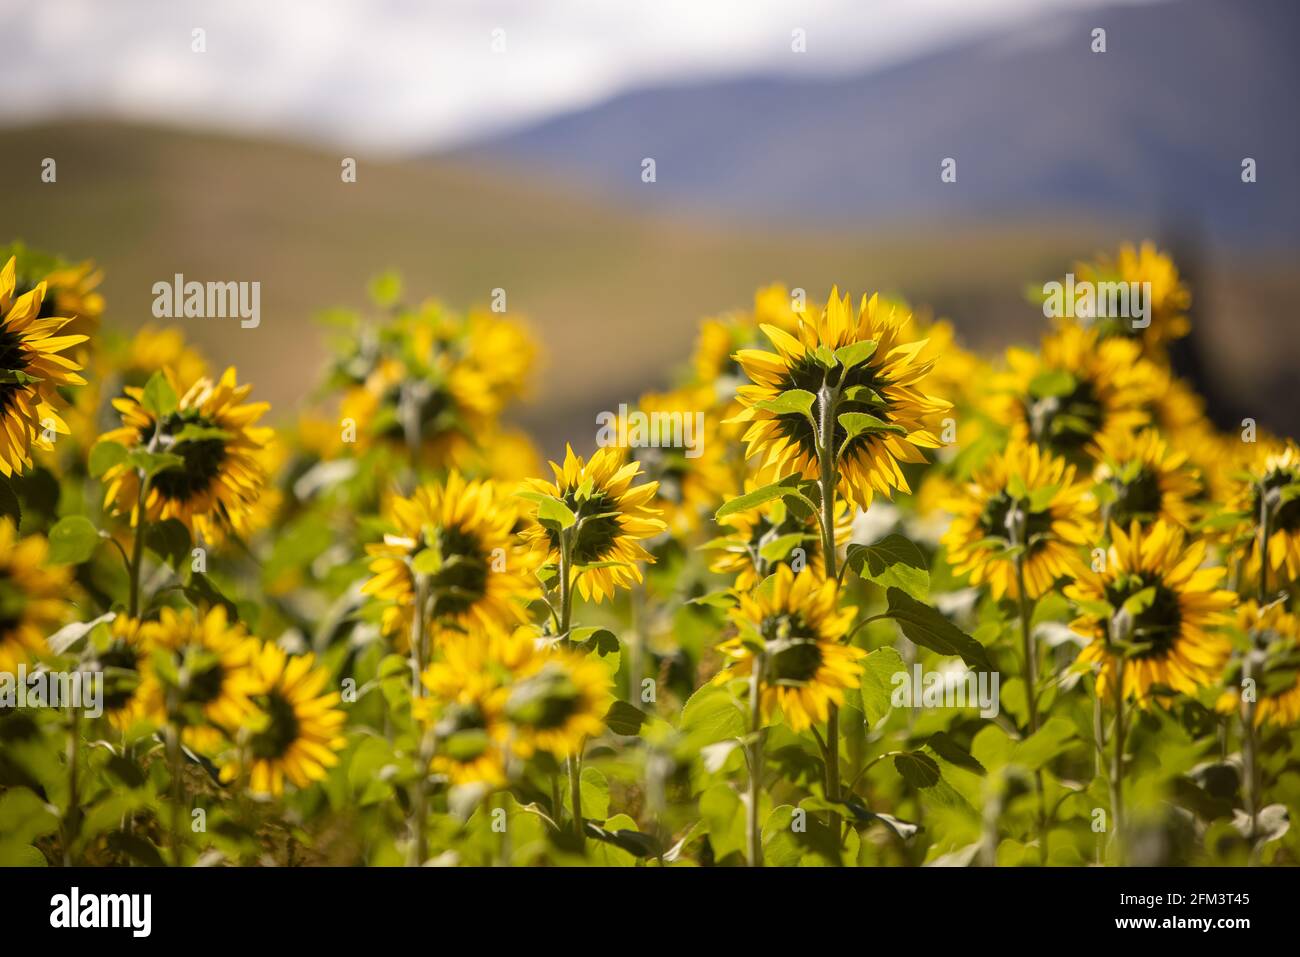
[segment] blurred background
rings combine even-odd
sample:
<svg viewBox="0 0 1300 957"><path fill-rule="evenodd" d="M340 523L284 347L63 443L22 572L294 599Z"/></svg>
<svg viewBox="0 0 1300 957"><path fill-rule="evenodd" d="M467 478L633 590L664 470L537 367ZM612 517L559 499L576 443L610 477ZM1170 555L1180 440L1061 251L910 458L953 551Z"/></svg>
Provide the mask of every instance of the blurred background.
<svg viewBox="0 0 1300 957"><path fill-rule="evenodd" d="M594 413L662 384L689 352L699 317L750 305L755 287L777 280L822 298L831 287L892 292L953 319L968 345L990 349L1037 338L1046 322L1025 292L1123 240L1152 238L1171 251L1192 286L1194 333L1175 359L1207 396L1221 425L1248 415L1279 431L1300 432L1294 386L1300 350L1295 304L1300 298L1300 133L1295 122L1300 5L1293 0L832 0L822 2L641 0L357 0L258 2L239 0L0 0L0 177L4 192L4 237L105 266L106 321L128 329L151 321L152 285L182 272L187 279L261 281L262 323L254 330L223 319L178 320L215 363L233 363L285 417L316 383L325 335L311 316L330 305L363 306L367 280L391 266L403 273L410 299L434 294L455 306L486 305L495 287L506 289L510 314L527 316L548 357L522 420L549 452L594 433ZM940 162L957 159L957 183L940 182ZM342 158L358 160L357 182L341 182ZM43 158L57 160L57 183L40 181ZM1241 183L1244 157L1257 161L1258 182ZM655 160L655 183L642 182L643 159ZM1106 52L1093 53L1095 28L1105 29Z"/></svg>

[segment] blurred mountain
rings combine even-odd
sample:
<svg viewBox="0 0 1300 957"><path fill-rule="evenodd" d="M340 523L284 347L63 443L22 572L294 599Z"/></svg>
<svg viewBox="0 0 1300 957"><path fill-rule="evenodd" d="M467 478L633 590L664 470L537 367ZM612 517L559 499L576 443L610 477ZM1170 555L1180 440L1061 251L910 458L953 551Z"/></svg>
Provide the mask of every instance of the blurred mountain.
<svg viewBox="0 0 1300 957"><path fill-rule="evenodd" d="M678 205L738 217L768 219L804 218L867 227L891 221L970 219L1084 210L1152 224L1191 226L1209 243L1296 244L1300 236L1300 137L1292 110L1300 79L1300 4L1293 0L1177 0L1149 5L1112 7L1028 21L1015 32L989 36L868 74L834 79L756 77L628 92L597 106L478 143L461 152L477 161L502 162L565 178L628 201ZM941 183L939 166L946 156L957 159L957 183ZM1243 157L1258 161L1258 183L1241 183ZM641 183L644 157L655 158L657 182ZM1106 30L1106 53L1092 53L1092 30Z"/></svg>

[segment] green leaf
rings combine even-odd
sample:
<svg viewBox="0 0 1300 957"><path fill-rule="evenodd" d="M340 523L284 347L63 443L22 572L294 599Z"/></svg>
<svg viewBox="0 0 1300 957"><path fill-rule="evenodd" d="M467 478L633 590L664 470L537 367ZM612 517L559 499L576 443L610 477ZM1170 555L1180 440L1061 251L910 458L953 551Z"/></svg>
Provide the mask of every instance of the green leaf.
<svg viewBox="0 0 1300 957"><path fill-rule="evenodd" d="M387 271L372 279L368 285L368 292L371 299L376 305L382 308L390 308L398 303L402 294L402 283L400 275L394 271Z"/></svg>
<svg viewBox="0 0 1300 957"><path fill-rule="evenodd" d="M690 696L683 709L680 726L683 733L688 735L697 748L728 738L744 736L746 729L745 715L729 693L717 685L705 685Z"/></svg>
<svg viewBox="0 0 1300 957"><path fill-rule="evenodd" d="M49 546L48 561L55 564L80 564L90 558L100 541L99 532L91 521L83 516L68 516L57 522L49 532Z"/></svg>
<svg viewBox="0 0 1300 957"><path fill-rule="evenodd" d="M835 350L834 355L837 361L843 366L846 371L863 363L870 359L876 351L879 342L872 340L864 340L847 345Z"/></svg>
<svg viewBox="0 0 1300 957"><path fill-rule="evenodd" d="M1030 393L1036 397L1043 398L1068 396L1075 390L1077 384L1073 376L1065 370L1050 370L1041 373L1032 380L1029 386Z"/></svg>
<svg viewBox="0 0 1300 957"><path fill-rule="evenodd" d="M230 432L216 427L204 426L197 423L188 423L181 430L172 437L173 444L184 442L196 442L214 440L226 441L232 437Z"/></svg>
<svg viewBox="0 0 1300 957"><path fill-rule="evenodd" d="M563 530L571 527L577 523L577 516L563 501L547 496L539 496L538 501L538 521L545 526L553 526Z"/></svg>
<svg viewBox="0 0 1300 957"><path fill-rule="evenodd" d="M928 599L930 581L928 566L921 551L913 542L899 534L892 534L872 545L850 545L846 558L851 567L862 577L884 587L897 587L918 599Z"/></svg>
<svg viewBox="0 0 1300 957"><path fill-rule="evenodd" d="M901 426L889 423L875 416L860 412L845 412L838 416L839 423L846 431L845 443L862 434L874 434L889 433L903 435L907 435L907 429Z"/></svg>
<svg viewBox="0 0 1300 957"><path fill-rule="evenodd" d="M986 774L986 770L981 763L968 752L957 744L946 732L941 731L933 733L925 744L941 758L949 763L981 775Z"/></svg>
<svg viewBox="0 0 1300 957"><path fill-rule="evenodd" d="M145 544L156 554L170 563L177 571L181 570L190 558L191 548L190 534L183 522L173 518L160 522L152 522L145 527Z"/></svg>
<svg viewBox="0 0 1300 957"><path fill-rule="evenodd" d="M905 636L916 644L944 655L960 656L967 665L981 671L990 672L994 670L984 647L972 637L959 629L935 609L915 599L899 588L891 587L887 589L888 616L897 621Z"/></svg>
<svg viewBox="0 0 1300 957"><path fill-rule="evenodd" d="M185 459L177 454L162 452L149 452L143 449L135 449L128 453L127 460L131 467L143 471L147 479L159 473L174 468L185 468Z"/></svg>
<svg viewBox="0 0 1300 957"><path fill-rule="evenodd" d="M906 666L900 654L893 647L882 647L871 652L863 659L864 671L861 688L863 710L868 722L873 725L890 712L892 705L892 694L895 674L906 671Z"/></svg>
<svg viewBox="0 0 1300 957"><path fill-rule="evenodd" d="M123 462L127 457L127 449L118 443L109 441L99 441L92 447L89 455L88 466L90 475L95 478L99 478L114 466Z"/></svg>
<svg viewBox="0 0 1300 957"><path fill-rule="evenodd" d="M605 775L597 768L588 766L581 769L580 783L583 817L603 822L609 815L609 786Z"/></svg>
<svg viewBox="0 0 1300 957"><path fill-rule="evenodd" d="M608 728L616 734L627 736L636 736L650 716L626 701L616 700L611 706L605 717L605 722Z"/></svg>
<svg viewBox="0 0 1300 957"><path fill-rule="evenodd" d="M792 389L782 393L775 398L758 402L755 407L759 409L781 415L789 414L808 415L813 405L816 401L816 396L811 392L801 389Z"/></svg>
<svg viewBox="0 0 1300 957"><path fill-rule="evenodd" d="M163 419L175 412L178 407L178 399L171 385L162 371L157 371L149 378L143 390L142 405L158 419Z"/></svg>
<svg viewBox="0 0 1300 957"><path fill-rule="evenodd" d="M914 788L923 789L932 787L939 783L941 776L938 764L928 755L921 751L913 751L899 754L894 757L895 767L906 782Z"/></svg>
<svg viewBox="0 0 1300 957"><path fill-rule="evenodd" d="M762 545L759 550L759 554L765 561L772 562L781 561L788 555L790 551L804 541L813 537L805 533L796 532L781 536Z"/></svg>
<svg viewBox="0 0 1300 957"><path fill-rule="evenodd" d="M90 633L99 625L108 623L114 620L116 616L114 612L109 612L90 621L82 623L71 623L61 628L47 638L47 644L52 652L57 655L65 654Z"/></svg>
<svg viewBox="0 0 1300 957"><path fill-rule="evenodd" d="M28 789L16 786L0 794L0 821L4 822L4 838L26 844L31 843L37 838L55 831L58 827L59 819L53 808Z"/></svg>
<svg viewBox="0 0 1300 957"><path fill-rule="evenodd" d="M796 484L792 483L788 478L779 482L764 486L729 500L715 514L715 519L721 519L733 514L751 510L786 496L797 496L801 495Z"/></svg>
<svg viewBox="0 0 1300 957"><path fill-rule="evenodd" d="M1070 748L1079 740L1073 724L1067 718L1055 716L1048 719L1033 735L1016 745L1012 755L1012 761L1031 770L1038 770L1056 757Z"/></svg>

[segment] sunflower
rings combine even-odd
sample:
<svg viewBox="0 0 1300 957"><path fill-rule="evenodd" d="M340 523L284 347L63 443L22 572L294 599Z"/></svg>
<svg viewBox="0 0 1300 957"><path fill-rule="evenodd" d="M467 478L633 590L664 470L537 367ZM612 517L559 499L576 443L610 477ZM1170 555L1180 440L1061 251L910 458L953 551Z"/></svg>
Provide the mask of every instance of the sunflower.
<svg viewBox="0 0 1300 957"><path fill-rule="evenodd" d="M911 317L891 306L887 311L875 296L864 298L855 314L848 296L841 299L834 288L825 308L816 317L800 313L796 336L768 324L761 327L777 351L742 349L735 357L754 384L741 387L737 396L744 409L731 420L750 424L744 435L747 456L761 456L760 478L773 481L795 474L813 480L819 477L818 436L808 414L771 409L771 402L790 390L833 396L834 417L829 445L838 455L840 494L865 509L876 491L887 496L895 489L911 492L899 463L925 463L921 448L938 448L941 443L932 430L937 415L951 408L947 402L922 392L920 386L935 362L919 359L926 340L906 341L903 335ZM847 366L832 353L852 346L867 357ZM876 425L850 435L846 426L846 414L862 421L876 420Z"/></svg>
<svg viewBox="0 0 1300 957"><path fill-rule="evenodd" d="M531 512L536 519L543 497L561 501L578 520L562 536L569 540L573 575L583 599L599 602L643 578L638 563L655 561L641 542L665 531L666 525L650 505L659 486L656 482L632 485L642 468L638 462L625 462L625 450L612 447L599 448L586 463L568 446L563 466L550 462L556 482L534 478L526 480L520 490L535 501ZM524 531L525 538L546 553L545 563L559 565L561 560L562 532L537 522Z"/></svg>
<svg viewBox="0 0 1300 957"><path fill-rule="evenodd" d="M1059 578L1075 576L1081 571L1080 547L1095 540L1097 531L1093 516L1095 504L1088 496L1088 483L1076 481L1074 466L1034 444L1014 439L1001 454L994 457L959 492L942 504L955 517L941 539L956 575L970 575L973 586L987 582L995 599L1020 597L1014 546L1024 546L1022 565L1027 596L1035 599L1048 592Z"/></svg>
<svg viewBox="0 0 1300 957"><path fill-rule="evenodd" d="M863 668L859 661L867 652L843 642L857 609L851 607L837 608L837 586L808 567L796 575L787 565L777 567L770 589L766 584L749 594L741 594L739 605L728 613L739 634L718 646L720 652L734 662L713 679L718 684L750 675L760 658L761 706L765 722L778 707L793 731L799 732L828 718L830 704L843 705L845 690L859 687Z"/></svg>
<svg viewBox="0 0 1300 957"><path fill-rule="evenodd" d="M585 741L604 732L605 717L613 701L612 681L608 666L597 657L560 649L545 650L531 647L518 664L518 677L511 685L504 702L504 713L511 726L511 750L525 759L540 750L560 759L581 753Z"/></svg>
<svg viewBox="0 0 1300 957"><path fill-rule="evenodd" d="M102 436L101 441L114 442L130 449L146 449L178 456L184 462L161 469L149 480L144 501L144 514L151 523L175 518L205 541L219 541L227 529L241 535L251 530L254 507L267 482L262 455L274 431L254 425L268 409L268 403L245 403L252 385L237 385L235 368L229 367L215 384L208 378L197 379L176 401L163 400L169 408L158 408L144 388L128 386L123 397L112 400L121 417L123 426ZM133 525L138 522L139 471L128 462L122 462L105 472L105 505L119 514L130 514ZM164 381L173 398L179 390L169 371L150 380Z"/></svg>
<svg viewBox="0 0 1300 957"><path fill-rule="evenodd" d="M291 656L273 643L265 643L253 655L248 668L247 692L254 708L238 736L239 746L221 768L221 780L230 782L247 773L250 792L257 794L281 795L286 778L300 789L325 778L328 768L334 767L345 741L340 731L346 716L337 706L341 696L336 692L322 692L329 677L327 670L314 666L314 655Z"/></svg>
<svg viewBox="0 0 1300 957"><path fill-rule="evenodd" d="M991 412L1018 437L1030 439L1077 465L1088 461L1087 451L1102 437L1118 437L1147 425L1159 382L1156 366L1141 358L1139 344L1124 338L1102 338L1097 329L1068 323L1043 338L1040 354L1017 348L1007 350L1008 371L998 377L990 403Z"/></svg>
<svg viewBox="0 0 1300 957"><path fill-rule="evenodd" d="M16 667L47 651L46 637L63 622L69 609L67 594L72 581L70 568L48 564L48 544L44 536L34 535L19 539L12 520L0 517L0 673L16 673Z"/></svg>
<svg viewBox="0 0 1300 957"><path fill-rule="evenodd" d="M718 523L727 527L727 535L707 545L722 551L710 564L711 571L735 577L733 588L740 593L749 591L778 566L791 564L796 547L802 549L806 566L824 576L824 559L817 516L806 510L800 511L782 498L756 509L725 516ZM837 499L835 518L835 540L841 543L849 541L852 529L852 509L845 500ZM762 554L765 550L782 553L769 558ZM746 492L753 491L755 483L747 482Z"/></svg>
<svg viewBox="0 0 1300 957"><path fill-rule="evenodd" d="M151 649L150 663L139 692L147 719L160 726L170 720L183 724L185 742L201 754L215 754L224 738L228 738L250 718L254 711L249 696L256 686L252 667L258 652L258 644L239 623L230 623L224 606L218 605L204 614L188 607L180 611L164 606L157 621L143 626Z"/></svg>
<svg viewBox="0 0 1300 957"><path fill-rule="evenodd" d="M1145 530L1134 521L1127 531L1112 525L1112 542L1102 571L1084 571L1064 592L1079 605L1082 613L1070 627L1093 640L1079 654L1079 662L1100 665L1096 691L1103 700L1113 692L1117 668L1123 663L1123 695L1145 706L1162 687L1189 695L1218 681L1231 650L1231 643L1216 630L1231 620L1226 613L1237 602L1234 593L1217 588L1226 573L1223 568L1203 568L1207 546L1202 540L1187 544L1183 530L1159 520Z"/></svg>
<svg viewBox="0 0 1300 957"><path fill-rule="evenodd" d="M1248 600L1237 608L1237 626L1250 636L1255 647L1275 649L1278 654L1258 679L1254 721L1257 727L1266 724L1289 726L1300 722L1300 619L1277 602L1265 607L1262 612L1255 600ZM1216 703L1216 710L1224 714L1237 713L1241 703L1240 684L1241 672L1239 667L1227 682L1231 687L1222 694Z"/></svg>
<svg viewBox="0 0 1300 957"><path fill-rule="evenodd" d="M1101 461L1093 475L1104 495L1104 520L1126 528L1134 520L1144 525L1160 519L1185 528L1193 521L1193 503L1201 492L1200 483L1186 453L1173 450L1156 430L1148 429L1139 433L1099 437L1095 456Z"/></svg>
<svg viewBox="0 0 1300 957"><path fill-rule="evenodd" d="M111 621L107 645L95 650L92 664L104 677L105 688L103 705L105 716L117 730L125 732L138 720L146 716L146 701L141 692L151 650L150 625L124 614L119 614Z"/></svg>
<svg viewBox="0 0 1300 957"><path fill-rule="evenodd" d="M33 446L45 450L53 447L46 433L68 434L69 428L55 411L54 403L61 400L56 390L63 386L84 385L85 381L78 373L82 366L58 353L88 340L86 335L54 335L69 323L69 318L41 317L47 287L43 282L21 295L16 295L16 260L11 256L0 274L0 422L0 474L10 476L32 467L31 450Z"/></svg>
<svg viewBox="0 0 1300 957"><path fill-rule="evenodd" d="M1149 324L1143 328L1134 328L1131 321L1101 320L1103 334L1132 336L1140 341L1148 355L1162 355L1164 347L1170 342L1186 336L1191 329L1187 313L1191 303L1191 295L1171 257L1161 252L1152 241L1144 241L1138 248L1129 243L1123 244L1114 258L1105 257L1093 264L1080 264L1075 268L1081 280L1093 282L1118 282L1130 284L1149 284Z"/></svg>
<svg viewBox="0 0 1300 957"><path fill-rule="evenodd" d="M454 785L484 783L497 788L507 782L506 754L512 732L505 715L511 684L534 658L534 642L530 628L521 628L512 632L496 631L486 635L469 635L453 632L443 633L435 643L439 658L422 673L421 682L430 694L412 703L417 720L432 727L436 742L430 770L446 775Z"/></svg>
<svg viewBox="0 0 1300 957"><path fill-rule="evenodd" d="M380 543L367 545L372 576L362 587L362 593L395 603L384 612L385 632L403 639L408 633L415 596L415 568L427 575L432 619L462 630L481 631L521 624L527 620L527 602L536 597L535 564L527 547L519 543L512 531L519 515L515 504L492 482L466 480L455 471L444 482L424 485L409 498L395 497L386 508L386 516L395 530Z"/></svg>
<svg viewBox="0 0 1300 957"><path fill-rule="evenodd" d="M1262 510L1267 509L1269 534L1266 549L1270 576L1276 576L1284 570L1287 582L1300 576L1300 446L1292 439L1282 440L1270 437L1260 437L1253 447L1241 455L1246 459L1244 471L1231 478L1228 508L1244 516L1236 531L1241 538L1252 536L1248 546L1246 571L1248 578L1257 579L1260 569L1260 551L1256 531Z"/></svg>
<svg viewBox="0 0 1300 957"><path fill-rule="evenodd" d="M663 509L665 523L674 534L693 533L735 490L735 477L726 456L726 443L719 431L719 419L708 411L711 393L707 388L696 387L642 395L636 411L647 416L649 422L669 423L647 437L661 444L637 446L629 453L644 466L645 474L658 482L658 493L655 504Z"/></svg>

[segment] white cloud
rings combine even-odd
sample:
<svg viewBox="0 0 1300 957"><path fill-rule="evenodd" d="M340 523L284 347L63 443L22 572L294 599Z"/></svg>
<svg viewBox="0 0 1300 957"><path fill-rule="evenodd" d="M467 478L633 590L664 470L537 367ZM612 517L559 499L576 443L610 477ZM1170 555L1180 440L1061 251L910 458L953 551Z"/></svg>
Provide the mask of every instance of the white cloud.
<svg viewBox="0 0 1300 957"><path fill-rule="evenodd" d="M47 0L38 4L9 0L0 6L0 74L8 95L0 103L0 119L25 119L61 113L102 112L137 119L279 132L383 151L420 150L590 103L627 88L755 72L828 73L867 69L964 36L1017 29L1040 15L1098 5L1102 0L701 0L309 0ZM806 29L808 53L790 53L791 30ZM191 29L207 31L207 53L191 53ZM491 52L492 30L505 30L507 53Z"/></svg>

